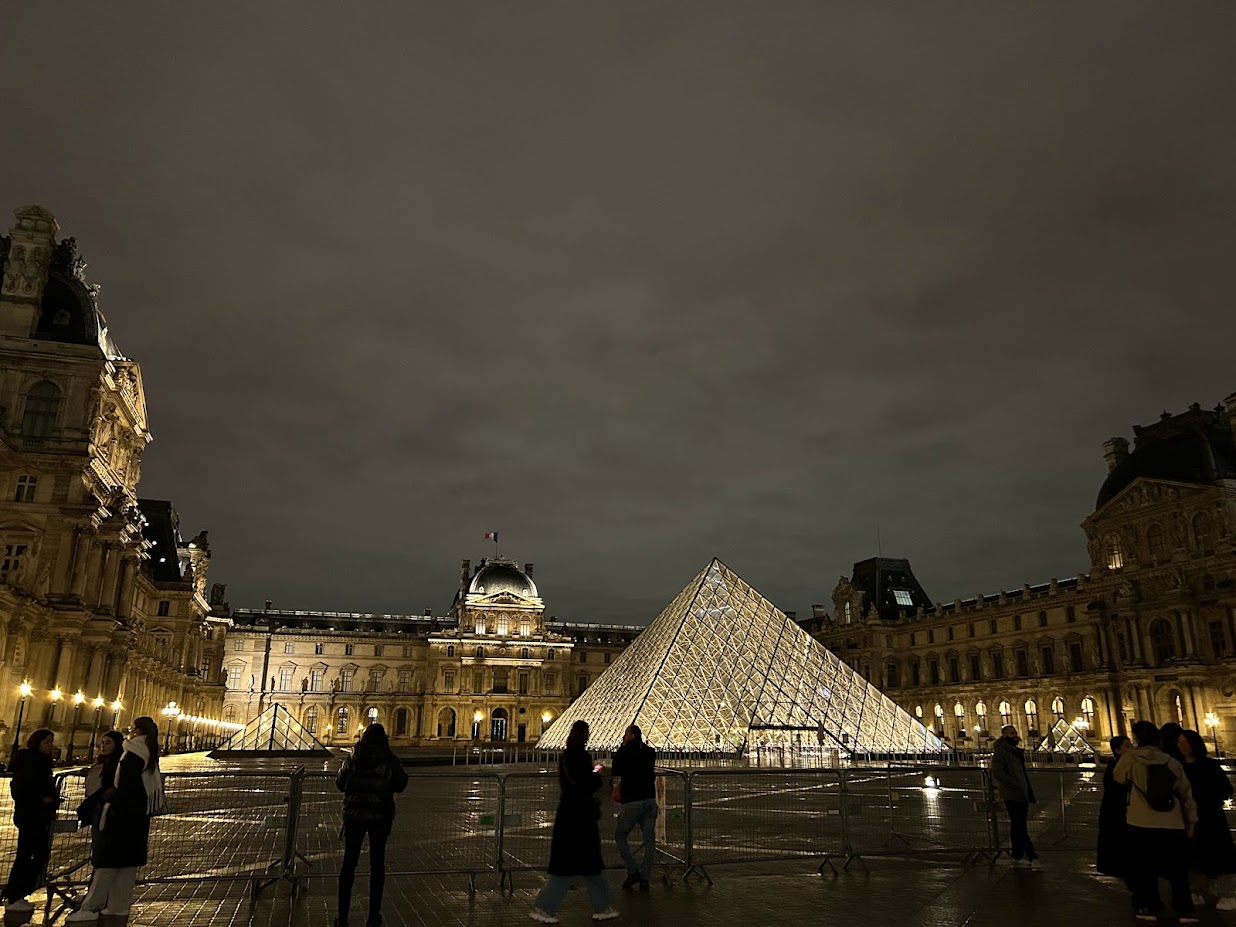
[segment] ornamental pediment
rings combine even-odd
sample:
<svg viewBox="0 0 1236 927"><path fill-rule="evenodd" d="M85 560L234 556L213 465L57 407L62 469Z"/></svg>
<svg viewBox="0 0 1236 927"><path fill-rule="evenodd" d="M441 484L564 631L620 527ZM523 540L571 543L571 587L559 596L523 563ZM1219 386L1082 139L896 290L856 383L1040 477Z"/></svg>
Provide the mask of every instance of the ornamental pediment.
<svg viewBox="0 0 1236 927"><path fill-rule="evenodd" d="M1138 510L1165 504L1177 504L1182 500L1205 495L1210 490L1188 484L1140 477L1119 493L1094 514L1092 518L1104 517L1116 514L1128 514Z"/></svg>

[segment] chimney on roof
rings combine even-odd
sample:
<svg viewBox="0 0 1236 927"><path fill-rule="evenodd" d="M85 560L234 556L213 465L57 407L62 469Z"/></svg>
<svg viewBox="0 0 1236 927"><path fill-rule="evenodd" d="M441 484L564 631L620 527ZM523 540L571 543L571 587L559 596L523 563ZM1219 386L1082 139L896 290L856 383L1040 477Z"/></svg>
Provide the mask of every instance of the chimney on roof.
<svg viewBox="0 0 1236 927"><path fill-rule="evenodd" d="M1122 437L1113 437L1104 443L1104 456L1108 466L1109 472L1114 471L1129 455L1129 441Z"/></svg>
<svg viewBox="0 0 1236 927"><path fill-rule="evenodd" d="M272 600L264 600L264 610L269 612L272 608Z"/></svg>
<svg viewBox="0 0 1236 927"><path fill-rule="evenodd" d="M530 577L533 573L534 565L533 563L525 563L524 565L523 572Z"/></svg>
<svg viewBox="0 0 1236 927"><path fill-rule="evenodd" d="M469 584L470 560L464 558L461 562L460 583L460 588L461 594L467 589Z"/></svg>
<svg viewBox="0 0 1236 927"><path fill-rule="evenodd" d="M1236 391L1223 400L1229 425L1233 435L1234 440L1236 440Z"/></svg>

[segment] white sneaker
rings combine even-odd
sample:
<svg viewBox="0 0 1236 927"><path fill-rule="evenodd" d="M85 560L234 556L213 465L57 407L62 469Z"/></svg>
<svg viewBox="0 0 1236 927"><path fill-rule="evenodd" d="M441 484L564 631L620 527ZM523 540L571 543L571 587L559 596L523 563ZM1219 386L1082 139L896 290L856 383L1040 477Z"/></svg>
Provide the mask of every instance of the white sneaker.
<svg viewBox="0 0 1236 927"><path fill-rule="evenodd" d="M530 919L541 923L552 924L559 923L559 919L555 916L538 907L534 907L529 914Z"/></svg>
<svg viewBox="0 0 1236 927"><path fill-rule="evenodd" d="M1236 911L1236 897L1223 897L1218 899L1215 906L1216 910L1223 911Z"/></svg>
<svg viewBox="0 0 1236 927"><path fill-rule="evenodd" d="M592 919L595 921L602 921L611 920L621 917L620 912L611 907L603 911L592 914Z"/></svg>
<svg viewBox="0 0 1236 927"><path fill-rule="evenodd" d="M10 901L5 906L5 913L29 913L34 911L35 907L31 902L24 898Z"/></svg>
<svg viewBox="0 0 1236 927"><path fill-rule="evenodd" d="M1029 868L1033 871L1042 871L1042 864L1036 859L1029 862Z"/></svg>
<svg viewBox="0 0 1236 927"><path fill-rule="evenodd" d="M69 914L64 923L77 924L97 923L99 916L99 912L82 908Z"/></svg>

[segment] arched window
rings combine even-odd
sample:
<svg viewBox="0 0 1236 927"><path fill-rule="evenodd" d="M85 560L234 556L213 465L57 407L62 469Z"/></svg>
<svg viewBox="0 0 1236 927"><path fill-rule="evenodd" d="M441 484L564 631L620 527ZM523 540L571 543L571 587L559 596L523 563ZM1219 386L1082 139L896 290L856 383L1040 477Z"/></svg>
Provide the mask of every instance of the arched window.
<svg viewBox="0 0 1236 927"><path fill-rule="evenodd" d="M455 655L455 649L454 645L448 645L447 650L447 657L452 659Z"/></svg>
<svg viewBox="0 0 1236 927"><path fill-rule="evenodd" d="M987 711L986 704L982 701L976 702L975 711L976 716L981 720L985 718Z"/></svg>
<svg viewBox="0 0 1236 927"><path fill-rule="evenodd" d="M305 717L305 728L308 733L313 734L317 732L318 708L315 706L311 706L306 710Z"/></svg>
<svg viewBox="0 0 1236 927"><path fill-rule="evenodd" d="M520 636L525 637L529 636L531 633L531 624L529 618L521 618L519 625L519 632Z"/></svg>
<svg viewBox="0 0 1236 927"><path fill-rule="evenodd" d="M1094 700L1090 697L1085 697L1081 703L1081 713L1085 729L1089 730L1093 729L1095 705Z"/></svg>
<svg viewBox="0 0 1236 927"><path fill-rule="evenodd" d="M1193 533L1197 551L1201 553L1212 553L1214 536L1211 518L1206 512L1200 512L1193 518Z"/></svg>
<svg viewBox="0 0 1236 927"><path fill-rule="evenodd" d="M1114 533L1107 535L1104 541L1104 557L1106 565L1109 570L1116 570L1123 568L1123 558L1120 540L1119 536Z"/></svg>
<svg viewBox="0 0 1236 927"><path fill-rule="evenodd" d="M407 734L409 714L407 709L400 707L395 713L395 734L399 736L403 736Z"/></svg>
<svg viewBox="0 0 1236 927"><path fill-rule="evenodd" d="M346 736L349 729L349 711L347 707L340 707L336 713L336 719L335 730L338 735Z"/></svg>
<svg viewBox="0 0 1236 927"><path fill-rule="evenodd" d="M1064 718L1065 710L1064 701L1059 697L1057 697L1052 700L1051 709L1053 714L1058 721Z"/></svg>
<svg viewBox="0 0 1236 927"><path fill-rule="evenodd" d="M954 715L959 719L965 720L965 709L961 702L957 702L954 706Z"/></svg>
<svg viewBox="0 0 1236 927"><path fill-rule="evenodd" d="M497 630L496 632L498 636L506 637L509 632L509 618L504 615L500 615L497 620L496 625Z"/></svg>
<svg viewBox="0 0 1236 927"><path fill-rule="evenodd" d="M1149 628L1151 647L1156 663L1162 665L1175 658L1176 652L1175 634L1171 622L1166 618L1160 618L1153 621Z"/></svg>
<svg viewBox="0 0 1236 927"><path fill-rule="evenodd" d="M850 624L852 620L851 611L851 604L847 602L843 605L844 615L844 621L846 625Z"/></svg>
<svg viewBox="0 0 1236 927"><path fill-rule="evenodd" d="M227 705L223 711L223 720L228 723L235 724L237 717L237 709L235 705Z"/></svg>
<svg viewBox="0 0 1236 927"><path fill-rule="evenodd" d="M1148 553L1151 561L1161 561L1166 559L1166 547L1164 537L1164 531L1161 525L1157 523L1152 523L1147 530L1147 543Z"/></svg>
<svg viewBox="0 0 1236 927"><path fill-rule="evenodd" d="M1001 701L998 708L1001 719L1001 727L1006 726L1012 723L1011 704L1007 701Z"/></svg>
<svg viewBox="0 0 1236 927"><path fill-rule="evenodd" d="M481 635L485 634L486 628L486 623L484 617L478 616L475 620L474 629L476 634Z"/></svg>
<svg viewBox="0 0 1236 927"><path fill-rule="evenodd" d="M437 737L455 737L456 725L456 714L454 710L450 708L443 708L439 713L437 721Z"/></svg>
<svg viewBox="0 0 1236 927"><path fill-rule="evenodd" d="M484 646L477 646L475 649L475 657L478 659L484 659Z"/></svg>
<svg viewBox="0 0 1236 927"><path fill-rule="evenodd" d="M1034 699L1029 699L1024 703L1024 708L1027 722L1028 732L1032 731L1037 732L1039 728L1039 724L1037 708L1037 704Z"/></svg>
<svg viewBox="0 0 1236 927"><path fill-rule="evenodd" d="M521 648L521 659L529 659L530 655L530 649L526 647Z"/></svg>
<svg viewBox="0 0 1236 927"><path fill-rule="evenodd" d="M369 724L378 723L379 719L379 710L375 707L370 707L367 711L366 715L367 723Z"/></svg>
<svg viewBox="0 0 1236 927"><path fill-rule="evenodd" d="M27 395L22 424L22 434L27 437L47 437L55 426L58 413L61 391L55 384L48 381L40 381L32 386Z"/></svg>
<svg viewBox="0 0 1236 927"><path fill-rule="evenodd" d="M921 720L924 716L923 705L916 705L915 710L915 714L917 718Z"/></svg>

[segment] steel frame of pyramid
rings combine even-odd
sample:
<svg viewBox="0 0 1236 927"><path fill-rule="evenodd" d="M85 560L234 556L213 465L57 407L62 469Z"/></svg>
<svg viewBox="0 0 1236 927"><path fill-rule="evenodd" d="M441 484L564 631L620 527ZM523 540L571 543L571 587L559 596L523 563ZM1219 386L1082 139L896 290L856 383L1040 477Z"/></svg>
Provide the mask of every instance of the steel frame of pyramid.
<svg viewBox="0 0 1236 927"><path fill-rule="evenodd" d="M1045 753L1081 755L1093 756L1096 752L1094 748L1079 730L1060 717L1048 732L1040 741L1035 752Z"/></svg>
<svg viewBox="0 0 1236 927"><path fill-rule="evenodd" d="M292 714L282 704L274 702L208 756L227 755L233 757L237 755L265 756L292 755L330 755L329 749L303 727Z"/></svg>
<svg viewBox="0 0 1236 927"><path fill-rule="evenodd" d="M938 738L855 671L841 661L716 558L687 585L621 655L544 733L537 745L551 749L562 749L572 723L580 718L590 723L590 745L598 750L617 749L629 724L639 724L648 743L663 751L743 754L763 746L819 745L848 752L933 752L943 749Z"/></svg>

